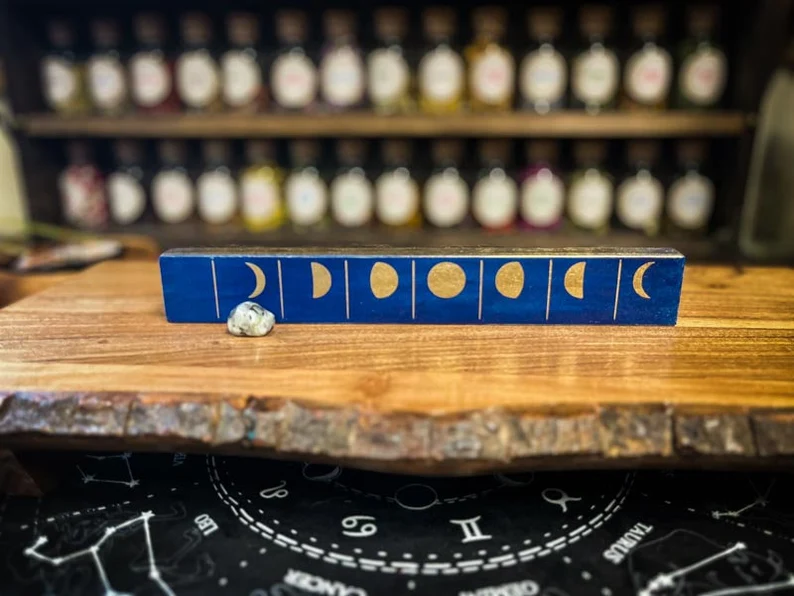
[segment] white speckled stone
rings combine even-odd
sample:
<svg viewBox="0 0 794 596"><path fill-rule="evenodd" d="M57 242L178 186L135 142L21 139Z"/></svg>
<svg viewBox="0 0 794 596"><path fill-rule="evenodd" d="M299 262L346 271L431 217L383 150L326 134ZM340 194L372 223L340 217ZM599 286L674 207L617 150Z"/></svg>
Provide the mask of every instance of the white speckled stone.
<svg viewBox="0 0 794 596"><path fill-rule="evenodd" d="M261 306L253 302L248 301L240 304L232 310L227 320L227 327L229 332L236 336L242 336L259 337L267 335L273 328L275 324L275 317L273 313L265 309Z"/></svg>

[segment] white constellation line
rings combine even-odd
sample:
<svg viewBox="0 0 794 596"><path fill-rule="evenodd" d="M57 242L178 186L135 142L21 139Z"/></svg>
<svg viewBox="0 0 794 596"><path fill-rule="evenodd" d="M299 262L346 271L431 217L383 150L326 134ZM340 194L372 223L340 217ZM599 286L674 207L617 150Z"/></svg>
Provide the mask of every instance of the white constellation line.
<svg viewBox="0 0 794 596"><path fill-rule="evenodd" d="M707 592L699 596L730 596L748 594L755 594L768 593L786 588L794 587L794 576L790 575L786 580L753 586L746 586L734 588L728 588Z"/></svg>
<svg viewBox="0 0 794 596"><path fill-rule="evenodd" d="M76 466L82 477L84 483L87 484L93 482L99 483L122 484L132 488L140 484L140 481L134 478L129 461L131 457L131 453L124 453L119 455L97 456L87 455L86 458L102 461L110 459L120 459L124 460L129 478L129 481L97 478L94 474L86 474L79 465Z"/></svg>

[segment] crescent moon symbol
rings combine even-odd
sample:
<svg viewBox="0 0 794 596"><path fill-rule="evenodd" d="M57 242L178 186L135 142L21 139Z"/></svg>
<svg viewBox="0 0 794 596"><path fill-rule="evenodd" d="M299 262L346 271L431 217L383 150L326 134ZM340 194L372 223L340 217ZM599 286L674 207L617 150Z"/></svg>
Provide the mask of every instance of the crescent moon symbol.
<svg viewBox="0 0 794 596"><path fill-rule="evenodd" d="M650 297L645 290L643 286L644 276L646 272L655 262L651 261L640 266L635 273L633 277L633 288L637 295L645 299L650 299Z"/></svg>
<svg viewBox="0 0 794 596"><path fill-rule="evenodd" d="M322 264L315 262L311 262L312 280L313 291L312 295L314 299L320 298L326 295L330 291L332 283L332 278L328 269Z"/></svg>
<svg viewBox="0 0 794 596"><path fill-rule="evenodd" d="M564 286L567 292L573 297L579 299L583 299L584 295L584 279L586 264L586 262L582 261L571 266L567 271L564 278Z"/></svg>
<svg viewBox="0 0 794 596"><path fill-rule="evenodd" d="M264 273L261 268L257 265L250 262L245 262L245 265L249 267L254 274L256 281L256 285L252 293L247 297L251 299L255 298L261 295L265 288L266 284L266 278Z"/></svg>

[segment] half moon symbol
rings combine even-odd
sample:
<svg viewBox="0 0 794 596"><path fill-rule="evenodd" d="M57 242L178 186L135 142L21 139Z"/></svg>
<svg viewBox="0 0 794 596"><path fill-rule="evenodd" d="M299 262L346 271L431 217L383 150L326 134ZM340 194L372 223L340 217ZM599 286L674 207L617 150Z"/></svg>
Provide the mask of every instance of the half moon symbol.
<svg viewBox="0 0 794 596"><path fill-rule="evenodd" d="M564 278L564 286L567 292L573 297L579 299L583 299L584 295L584 279L586 262L582 261L571 266L567 271Z"/></svg>
<svg viewBox="0 0 794 596"><path fill-rule="evenodd" d="M495 284L498 292L506 298L515 299L519 297L523 290L525 280L523 268L519 262L516 261L504 264L498 271L495 278Z"/></svg>
<svg viewBox="0 0 794 596"><path fill-rule="evenodd" d="M314 299L320 298L326 295L330 290L332 283L332 278L330 272L324 265L312 261L311 263L313 293L312 295Z"/></svg>
<svg viewBox="0 0 794 596"><path fill-rule="evenodd" d="M390 265L384 262L376 262L372 267L370 275L370 285L373 295L378 299L384 299L390 297L397 290L399 282L399 277L396 270Z"/></svg>
<svg viewBox="0 0 794 596"><path fill-rule="evenodd" d="M635 273L633 277L633 289L639 296L645 299L650 299L650 297L645 290L643 286L644 276L646 272L656 262L648 262L640 266Z"/></svg>
<svg viewBox="0 0 794 596"><path fill-rule="evenodd" d="M266 278L264 273L259 266L249 262L245 262L245 265L249 267L254 274L256 281L256 285L252 293L247 298L251 299L255 298L261 295L265 288L266 284Z"/></svg>

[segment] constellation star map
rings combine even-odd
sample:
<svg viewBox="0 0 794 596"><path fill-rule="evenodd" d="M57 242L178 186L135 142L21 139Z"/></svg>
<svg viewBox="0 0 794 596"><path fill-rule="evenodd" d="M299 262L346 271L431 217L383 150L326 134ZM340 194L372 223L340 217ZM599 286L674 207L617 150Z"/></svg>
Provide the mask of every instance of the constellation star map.
<svg viewBox="0 0 794 596"><path fill-rule="evenodd" d="M357 596L392 594L479 596L618 596L732 596L740 594L794 594L794 479L785 474L633 471L497 474L466 478L430 478L382 474L327 465L217 456L168 454L52 453L64 476L57 489L42 498L0 497L0 574L3 594L137 595L228 594L251 596Z"/></svg>

